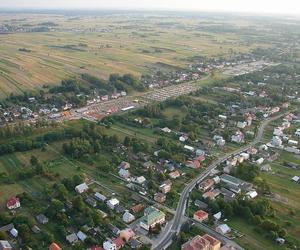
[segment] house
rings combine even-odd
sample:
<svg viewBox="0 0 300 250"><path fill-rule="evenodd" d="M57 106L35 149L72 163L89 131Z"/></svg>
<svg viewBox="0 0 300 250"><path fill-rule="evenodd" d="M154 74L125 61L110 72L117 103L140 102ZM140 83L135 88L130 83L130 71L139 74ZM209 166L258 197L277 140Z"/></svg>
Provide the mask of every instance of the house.
<svg viewBox="0 0 300 250"><path fill-rule="evenodd" d="M187 242L185 243L181 246L181 250L209 250L210 244L210 242L199 235L196 236Z"/></svg>
<svg viewBox="0 0 300 250"><path fill-rule="evenodd" d="M258 153L258 150L256 148L252 147L248 149L247 152L248 153L251 155L254 155Z"/></svg>
<svg viewBox="0 0 300 250"><path fill-rule="evenodd" d="M271 144L275 147L281 147L282 145L282 141L280 137L278 136L273 136L272 141L271 139Z"/></svg>
<svg viewBox="0 0 300 250"><path fill-rule="evenodd" d="M155 165L152 161L148 161L142 164L142 166L146 169L150 169L155 167Z"/></svg>
<svg viewBox="0 0 300 250"><path fill-rule="evenodd" d="M70 234L66 236L66 241L70 243L72 245L74 245L78 240L78 238L76 234L74 233Z"/></svg>
<svg viewBox="0 0 300 250"><path fill-rule="evenodd" d="M217 221L219 221L222 217L222 212L219 212L215 214L214 213L213 218Z"/></svg>
<svg viewBox="0 0 300 250"><path fill-rule="evenodd" d="M283 133L282 128L278 127L276 128L274 128L273 133L274 136L280 136L278 137L283 136Z"/></svg>
<svg viewBox="0 0 300 250"><path fill-rule="evenodd" d="M125 169L126 170L130 168L130 163L124 161L120 163L119 168L121 169Z"/></svg>
<svg viewBox="0 0 300 250"><path fill-rule="evenodd" d="M128 211L124 211L126 212L124 213L122 218L125 223L129 223L135 220L135 216Z"/></svg>
<svg viewBox="0 0 300 250"><path fill-rule="evenodd" d="M241 131L237 131L234 135L231 136L231 141L239 144L244 142L244 135Z"/></svg>
<svg viewBox="0 0 300 250"><path fill-rule="evenodd" d="M169 176L171 179L175 179L181 176L180 172L177 170L174 171L170 173L169 172Z"/></svg>
<svg viewBox="0 0 300 250"><path fill-rule="evenodd" d="M94 195L95 199L102 202L104 202L108 199L106 197L98 192L97 191Z"/></svg>
<svg viewBox="0 0 300 250"><path fill-rule="evenodd" d="M223 115L219 115L218 117L222 120L226 120L227 118L227 116Z"/></svg>
<svg viewBox="0 0 300 250"><path fill-rule="evenodd" d="M199 184L199 190L204 191L204 192L210 189L214 186L214 181L211 179L207 179L203 181Z"/></svg>
<svg viewBox="0 0 300 250"><path fill-rule="evenodd" d="M264 165L260 167L260 171L264 172L268 172L272 170L272 168L269 164L265 164L267 165Z"/></svg>
<svg viewBox="0 0 300 250"><path fill-rule="evenodd" d="M18 230L14 228L13 227L10 231L10 235L15 238L19 237L18 236Z"/></svg>
<svg viewBox="0 0 300 250"><path fill-rule="evenodd" d="M8 199L6 205L9 210L16 209L20 207L21 206L20 201L18 197L10 197L12 198Z"/></svg>
<svg viewBox="0 0 300 250"><path fill-rule="evenodd" d="M140 242L140 241L136 239L132 239L130 242L130 248L133 249L140 249L142 246L142 242Z"/></svg>
<svg viewBox="0 0 300 250"><path fill-rule="evenodd" d="M247 122L244 121L244 122L239 121L237 124L237 127L241 129L243 129L248 125Z"/></svg>
<svg viewBox="0 0 300 250"><path fill-rule="evenodd" d="M249 199L253 199L258 196L258 193L254 190L252 191L247 192L245 196Z"/></svg>
<svg viewBox="0 0 300 250"><path fill-rule="evenodd" d="M62 250L62 249L58 244L53 242L49 247L49 250Z"/></svg>
<svg viewBox="0 0 300 250"><path fill-rule="evenodd" d="M97 205L97 204L96 200L91 197L87 197L85 200L85 202L89 205L93 207L96 207Z"/></svg>
<svg viewBox="0 0 300 250"><path fill-rule="evenodd" d="M140 185L144 184L146 182L146 178L143 176L138 176L140 177L136 177L134 181L135 182Z"/></svg>
<svg viewBox="0 0 300 250"><path fill-rule="evenodd" d="M264 161L264 158L260 157L262 158L257 159L255 162L257 165L261 165Z"/></svg>
<svg viewBox="0 0 300 250"><path fill-rule="evenodd" d="M115 198L113 198L111 199L106 202L107 206L111 209L114 209L116 205L119 205L119 200Z"/></svg>
<svg viewBox="0 0 300 250"><path fill-rule="evenodd" d="M84 242L87 237L87 235L81 231L77 231L79 232L76 234L79 240L83 242Z"/></svg>
<svg viewBox="0 0 300 250"><path fill-rule="evenodd" d="M117 237L119 238L116 238L112 240L113 244L115 244L116 248L116 250L118 250L122 248L125 244L121 237Z"/></svg>
<svg viewBox="0 0 300 250"><path fill-rule="evenodd" d="M148 231L152 228L156 226L158 224L163 224L165 221L165 214L161 211L151 206L151 207L146 208L144 212L144 216L141 218L140 223L141 228L142 228Z"/></svg>
<svg viewBox="0 0 300 250"><path fill-rule="evenodd" d="M293 176L291 180L295 182L299 182L300 178L299 176L294 176L294 178Z"/></svg>
<svg viewBox="0 0 300 250"><path fill-rule="evenodd" d="M213 200L220 194L220 190L219 189L215 189L211 191L209 191L207 192L202 195L203 198Z"/></svg>
<svg viewBox="0 0 300 250"><path fill-rule="evenodd" d="M184 142L187 140L188 140L188 136L186 135L182 135L179 137L179 141Z"/></svg>
<svg viewBox="0 0 300 250"><path fill-rule="evenodd" d="M50 221L49 220L44 214L39 214L36 216L36 220L41 224L46 224Z"/></svg>
<svg viewBox="0 0 300 250"><path fill-rule="evenodd" d="M130 172L128 170L121 168L118 173L121 178L128 179L130 176Z"/></svg>
<svg viewBox="0 0 300 250"><path fill-rule="evenodd" d="M138 213L142 211L143 209L144 211L145 205L143 204L138 204L132 207L131 208L130 210L134 213Z"/></svg>
<svg viewBox="0 0 300 250"><path fill-rule="evenodd" d="M200 161L196 160L189 160L185 163L186 167L190 167L191 168L196 169L200 168Z"/></svg>
<svg viewBox="0 0 300 250"><path fill-rule="evenodd" d="M170 129L167 127L163 128L160 130L166 133L171 133L171 129Z"/></svg>
<svg viewBox="0 0 300 250"><path fill-rule="evenodd" d="M184 145L184 149L188 150L189 151L194 152L195 150L195 148L191 146L187 145Z"/></svg>
<svg viewBox="0 0 300 250"><path fill-rule="evenodd" d="M75 191L80 194L86 192L89 188L87 184L85 183L81 183L83 184L78 185L75 187Z"/></svg>
<svg viewBox="0 0 300 250"><path fill-rule="evenodd" d="M235 198L236 194L233 192L223 187L222 187L220 191L221 191L221 194L225 197L223 198L227 201L231 201Z"/></svg>
<svg viewBox="0 0 300 250"><path fill-rule="evenodd" d="M210 245L209 250L219 250L221 246L221 242L217 239L208 234L206 234L202 236L205 240L209 241Z"/></svg>
<svg viewBox="0 0 300 250"><path fill-rule="evenodd" d="M160 193L156 193L154 196L154 200L159 203L164 203L166 199L166 195L162 193L158 192Z"/></svg>
<svg viewBox="0 0 300 250"><path fill-rule="evenodd" d="M226 224L222 224L218 226L217 226L215 230L219 233L224 235L231 232L231 231L230 227Z"/></svg>
<svg viewBox="0 0 300 250"><path fill-rule="evenodd" d="M0 250L12 250L12 247L8 241L4 240L0 240Z"/></svg>
<svg viewBox="0 0 300 250"><path fill-rule="evenodd" d="M109 224L108 227L112 232L114 235L119 236L120 232L120 229L112 224Z"/></svg>
<svg viewBox="0 0 300 250"><path fill-rule="evenodd" d="M288 140L288 144L297 146L298 145L298 141L292 140Z"/></svg>
<svg viewBox="0 0 300 250"><path fill-rule="evenodd" d="M196 199L194 203L195 206L201 209L207 209L208 207L208 206L205 202L199 201L201 200Z"/></svg>
<svg viewBox="0 0 300 250"><path fill-rule="evenodd" d="M208 220L208 213L202 210L199 210L195 212L193 216L193 219L201 223L204 221Z"/></svg>
<svg viewBox="0 0 300 250"><path fill-rule="evenodd" d="M121 237L123 241L128 242L134 238L136 234L135 233L131 228L129 228L122 230L120 233L120 239Z"/></svg>
<svg viewBox="0 0 300 250"><path fill-rule="evenodd" d="M164 194L166 194L171 191L172 183L170 180L166 180L164 183L159 186L159 190Z"/></svg>
<svg viewBox="0 0 300 250"><path fill-rule="evenodd" d="M109 239L109 240L104 241L103 244L103 249L106 250L116 250L117 248L115 244Z"/></svg>

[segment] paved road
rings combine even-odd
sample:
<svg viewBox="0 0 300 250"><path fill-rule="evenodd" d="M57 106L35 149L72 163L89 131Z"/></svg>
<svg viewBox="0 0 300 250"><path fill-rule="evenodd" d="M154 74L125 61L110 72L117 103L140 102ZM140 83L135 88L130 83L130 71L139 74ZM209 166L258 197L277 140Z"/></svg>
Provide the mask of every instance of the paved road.
<svg viewBox="0 0 300 250"><path fill-rule="evenodd" d="M213 162L201 174L186 185L184 189L181 193L179 202L177 207L175 216L168 226L162 233L157 241L152 246L152 250L159 250L166 249L172 243L172 239L174 235L179 233L182 225L182 219L185 215L186 206L188 198L190 193L195 187L198 184L202 181L207 177L208 177L212 170L214 170L218 165L226 160L232 156L240 153L252 147L261 141L264 131L267 125L271 122L285 115L290 112L288 112L273 117L265 120L261 124L258 130L255 138L252 142L245 146L233 152L227 154L219 158Z"/></svg>

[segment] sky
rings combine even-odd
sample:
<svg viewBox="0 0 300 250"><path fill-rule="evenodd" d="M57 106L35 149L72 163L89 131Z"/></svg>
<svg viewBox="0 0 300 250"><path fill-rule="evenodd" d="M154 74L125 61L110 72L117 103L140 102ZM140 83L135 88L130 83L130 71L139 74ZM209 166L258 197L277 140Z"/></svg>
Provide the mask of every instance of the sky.
<svg viewBox="0 0 300 250"><path fill-rule="evenodd" d="M31 8L40 9L93 9L91 10L100 9L134 9L169 10L177 10L208 11L235 12L282 14L300 14L300 0L0 0L0 9L33 9Z"/></svg>

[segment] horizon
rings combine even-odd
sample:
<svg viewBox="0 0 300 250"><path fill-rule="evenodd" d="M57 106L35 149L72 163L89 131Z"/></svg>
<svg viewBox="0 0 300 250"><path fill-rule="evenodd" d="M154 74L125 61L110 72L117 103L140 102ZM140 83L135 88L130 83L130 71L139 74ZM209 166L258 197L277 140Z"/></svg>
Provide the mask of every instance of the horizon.
<svg viewBox="0 0 300 250"><path fill-rule="evenodd" d="M0 3L0 11L109 11L160 11L183 12L195 12L218 13L233 13L248 14L271 15L283 15L300 16L300 4L295 0L278 1L275 3L270 0L254 0L250 1L230 0L217 0L213 1L205 0L186 0L184 4L179 0L166 0L162 1L156 0L149 1L127 0L112 0L108 1L90 0L88 5L82 0L65 0L61 1L57 0L48 1L48 0L43 1L29 0L25 2L20 0L12 0L9 2Z"/></svg>

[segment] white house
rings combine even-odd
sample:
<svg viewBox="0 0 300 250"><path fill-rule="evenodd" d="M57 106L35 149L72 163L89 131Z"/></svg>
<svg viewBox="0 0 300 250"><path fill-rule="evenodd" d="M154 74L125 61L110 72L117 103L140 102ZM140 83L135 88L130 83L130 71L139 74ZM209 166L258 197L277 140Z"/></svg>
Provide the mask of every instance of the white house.
<svg viewBox="0 0 300 250"><path fill-rule="evenodd" d="M272 141L271 139L271 144L276 147L278 147L282 146L282 141L280 137L278 136L273 136Z"/></svg>
<svg viewBox="0 0 300 250"><path fill-rule="evenodd" d="M281 128L277 127L278 128L274 128L273 135L276 136L283 136L283 132Z"/></svg>
<svg viewBox="0 0 300 250"><path fill-rule="evenodd" d="M219 115L218 117L222 120L226 120L227 118L227 116L223 115Z"/></svg>
<svg viewBox="0 0 300 250"><path fill-rule="evenodd" d="M13 227L10 231L10 235L15 238L18 237L18 230L14 228Z"/></svg>
<svg viewBox="0 0 300 250"><path fill-rule="evenodd" d="M231 137L231 141L236 143L240 143L244 142L244 134L242 132L238 131L233 135Z"/></svg>
<svg viewBox="0 0 300 250"><path fill-rule="evenodd" d="M129 223L135 220L135 216L128 211L127 211L123 214L123 218L122 218L125 223Z"/></svg>
<svg viewBox="0 0 300 250"><path fill-rule="evenodd" d="M186 145L185 144L184 149L188 150L192 152L194 152L195 148L194 150L194 147Z"/></svg>
<svg viewBox="0 0 300 250"><path fill-rule="evenodd" d="M240 120L237 124L237 127L241 129L243 129L247 126L247 122L240 122Z"/></svg>
<svg viewBox="0 0 300 250"><path fill-rule="evenodd" d="M130 174L129 170L128 170L121 168L118 173L120 177L126 179L130 177Z"/></svg>
<svg viewBox="0 0 300 250"><path fill-rule="evenodd" d="M84 242L87 237L87 235L81 231L78 231L77 236L80 241Z"/></svg>
<svg viewBox="0 0 300 250"><path fill-rule="evenodd" d="M82 183L82 184L76 186L75 189L76 192L81 194L82 193L86 192L89 188L87 184L86 183Z"/></svg>
<svg viewBox="0 0 300 250"><path fill-rule="evenodd" d="M292 145L296 145L294 146L298 145L298 141L293 140L289 140L288 143L288 144Z"/></svg>
<svg viewBox="0 0 300 250"><path fill-rule="evenodd" d="M258 193L254 190L252 191L250 191L246 193L246 197L250 199L253 199L258 196Z"/></svg>
<svg viewBox="0 0 300 250"><path fill-rule="evenodd" d="M107 204L107 205L110 209L114 209L115 207L115 206L119 205L119 200L115 198L111 198L113 199L108 200L106 204Z"/></svg>
<svg viewBox="0 0 300 250"><path fill-rule="evenodd" d="M136 177L134 181L135 182L141 185L146 181L146 180L144 176L139 176L141 177Z"/></svg>
<svg viewBox="0 0 300 250"><path fill-rule="evenodd" d="M103 249L106 250L117 250L117 248L116 244L115 244L110 240L106 240L108 241L103 242Z"/></svg>
<svg viewBox="0 0 300 250"><path fill-rule="evenodd" d="M295 182L299 182L300 178L299 176L295 176L291 179Z"/></svg>
<svg viewBox="0 0 300 250"><path fill-rule="evenodd" d="M216 230L217 232L224 235L231 232L231 231L230 227L226 224L222 224L218 226L217 225Z"/></svg>
<svg viewBox="0 0 300 250"><path fill-rule="evenodd" d="M260 158L256 160L255 163L259 165L260 165L264 162L264 158Z"/></svg>
<svg viewBox="0 0 300 250"><path fill-rule="evenodd" d="M161 130L166 133L171 133L171 129L170 129L167 127L163 128Z"/></svg>

